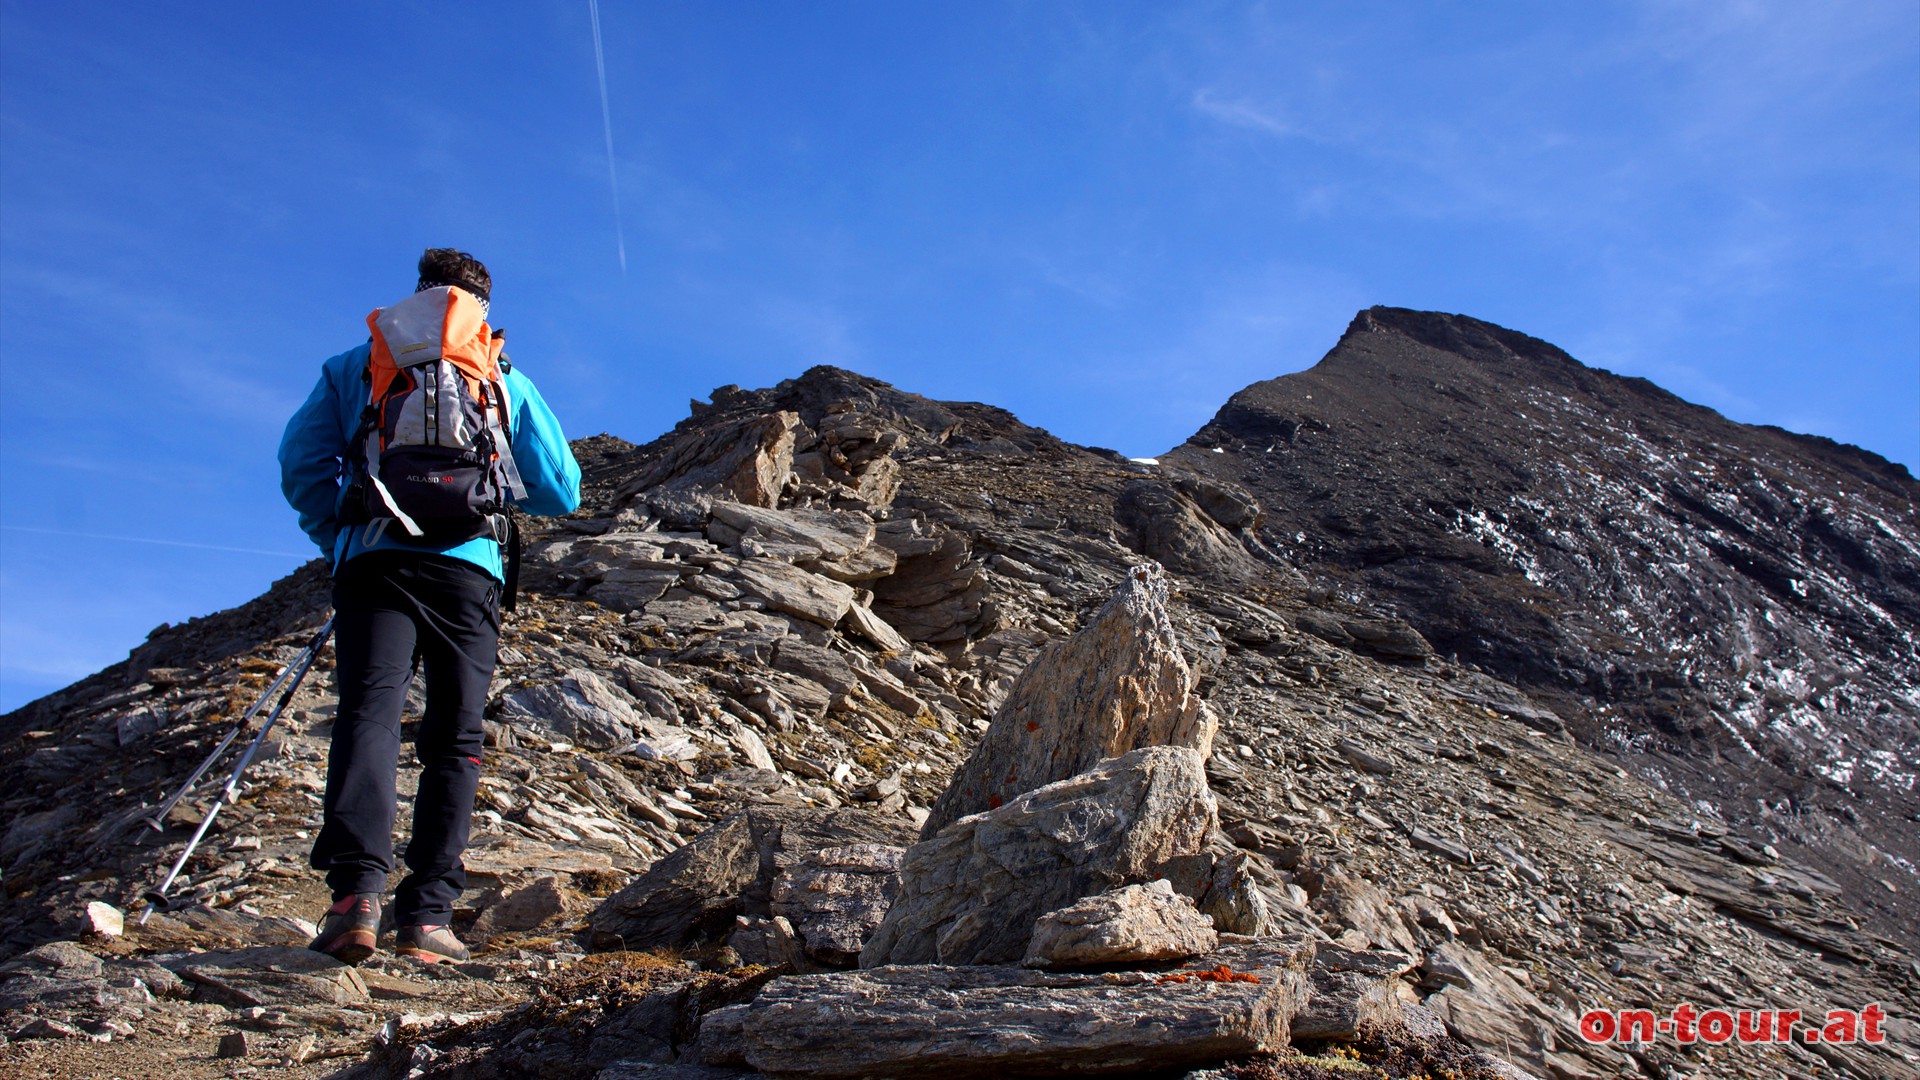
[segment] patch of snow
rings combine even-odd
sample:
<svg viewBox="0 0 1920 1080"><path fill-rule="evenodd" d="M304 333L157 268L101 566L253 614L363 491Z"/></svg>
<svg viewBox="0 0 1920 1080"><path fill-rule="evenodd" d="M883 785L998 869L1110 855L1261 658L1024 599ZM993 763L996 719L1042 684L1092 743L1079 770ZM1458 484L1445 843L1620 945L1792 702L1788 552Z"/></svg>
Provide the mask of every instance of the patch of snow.
<svg viewBox="0 0 1920 1080"><path fill-rule="evenodd" d="M1461 515L1458 523L1451 527L1450 531L1476 539L1492 549L1511 565L1520 570L1529 581L1537 585L1547 585L1548 580L1534 557L1523 542L1515 538L1505 520L1497 521L1484 510L1476 508L1472 513Z"/></svg>
<svg viewBox="0 0 1920 1080"><path fill-rule="evenodd" d="M1714 718L1720 725L1748 755L1756 758L1760 755L1738 727L1724 716L1714 713ZM1735 719L1742 719L1736 711Z"/></svg>

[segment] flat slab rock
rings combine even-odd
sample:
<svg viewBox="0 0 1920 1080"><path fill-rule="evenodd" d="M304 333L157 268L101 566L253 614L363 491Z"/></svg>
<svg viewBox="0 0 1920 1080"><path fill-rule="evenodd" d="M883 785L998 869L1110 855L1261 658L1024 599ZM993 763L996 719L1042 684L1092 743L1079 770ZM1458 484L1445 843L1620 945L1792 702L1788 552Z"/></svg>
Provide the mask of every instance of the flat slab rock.
<svg viewBox="0 0 1920 1080"><path fill-rule="evenodd" d="M763 600L773 609L831 627L837 625L854 604L858 591L853 586L810 572L774 558L751 558L742 560L730 568L734 581L748 593Z"/></svg>
<svg viewBox="0 0 1920 1080"><path fill-rule="evenodd" d="M747 537L782 543L804 549L814 558L848 558L868 548L876 539L873 519L867 515L838 511L812 510L779 510L725 501L712 503L712 516Z"/></svg>
<svg viewBox="0 0 1920 1080"><path fill-rule="evenodd" d="M256 1006L333 1007L361 1005L371 1000L368 986L356 970L331 957L302 948L263 946L236 950L193 954L167 961L166 966L195 986L193 1000L240 1008Z"/></svg>
<svg viewBox="0 0 1920 1080"><path fill-rule="evenodd" d="M892 966L862 971L776 978L750 1003L709 1013L699 1034L702 1060L711 1065L750 1066L771 1076L850 1080L910 1076L918 1080L1119 1074L1199 1066L1287 1045L1290 1020L1304 1001L1313 943L1274 940L1219 949L1173 972L1048 973L1007 966ZM1255 981L1204 979L1193 973L1222 968Z"/></svg>

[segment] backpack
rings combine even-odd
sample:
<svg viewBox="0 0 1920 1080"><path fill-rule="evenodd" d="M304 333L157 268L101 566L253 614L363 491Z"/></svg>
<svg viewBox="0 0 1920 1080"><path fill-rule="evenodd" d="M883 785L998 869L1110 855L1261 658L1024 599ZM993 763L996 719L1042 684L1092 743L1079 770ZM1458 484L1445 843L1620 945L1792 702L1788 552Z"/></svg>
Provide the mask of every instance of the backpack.
<svg viewBox="0 0 1920 1080"><path fill-rule="evenodd" d="M425 545L451 544L490 536L504 543L509 538L509 502L526 494L511 453L510 405L503 375L512 368L504 352L504 333L489 329L478 302L464 290L442 286L421 291L367 317L372 336L370 362L363 376L368 385L368 401L347 452L348 479L339 517L346 524L373 523L382 536L396 524L405 537Z"/></svg>

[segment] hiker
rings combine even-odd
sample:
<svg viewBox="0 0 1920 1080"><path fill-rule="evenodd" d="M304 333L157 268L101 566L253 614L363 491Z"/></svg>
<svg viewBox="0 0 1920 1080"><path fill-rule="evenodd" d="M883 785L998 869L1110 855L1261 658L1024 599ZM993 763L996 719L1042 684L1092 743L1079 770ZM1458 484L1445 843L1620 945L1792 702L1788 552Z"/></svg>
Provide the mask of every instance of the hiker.
<svg viewBox="0 0 1920 1080"><path fill-rule="evenodd" d="M462 862L481 765L484 707L495 663L502 601L511 606L518 536L506 511L509 503L533 514L566 514L579 506L580 471L559 424L533 384L504 355L504 335L487 325L491 279L484 265L464 252L437 247L422 254L415 293L368 316L370 341L325 361L318 384L289 422L279 449L283 491L304 530L332 561L338 708L332 730L322 822L310 863L324 872L334 900L310 948L356 964L376 951L386 882L391 872L401 714L415 669L424 669L426 705L415 741L421 771L405 861L410 872L396 888L391 911L398 953L432 963L467 959L467 951L449 927L454 902L466 885Z"/></svg>

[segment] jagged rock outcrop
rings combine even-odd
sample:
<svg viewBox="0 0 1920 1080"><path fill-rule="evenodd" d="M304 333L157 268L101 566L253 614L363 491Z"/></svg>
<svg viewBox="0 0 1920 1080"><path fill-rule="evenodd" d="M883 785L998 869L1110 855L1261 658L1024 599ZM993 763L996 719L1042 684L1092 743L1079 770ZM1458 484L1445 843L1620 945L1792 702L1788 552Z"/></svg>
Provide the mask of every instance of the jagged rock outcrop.
<svg viewBox="0 0 1920 1080"><path fill-rule="evenodd" d="M974 558L971 545L961 533L923 524L919 519L908 517L883 521L876 537L879 544L896 554L896 572L872 584L872 612L910 640L936 645L966 641L992 630L995 616L987 601L987 576Z"/></svg>
<svg viewBox="0 0 1920 1080"><path fill-rule="evenodd" d="M857 844L822 849L808 854L777 878L771 891L771 915L785 920L801 949L815 962L837 967L852 967L899 894L899 868L904 848L880 844Z"/></svg>
<svg viewBox="0 0 1920 1080"><path fill-rule="evenodd" d="M817 441L794 458L793 467L802 493L818 497L841 497L874 508L884 508L891 504L901 482L900 462L894 455L907 446L910 438L885 418L847 403L836 403L816 424Z"/></svg>
<svg viewBox="0 0 1920 1080"><path fill-rule="evenodd" d="M998 808L959 820L908 849L901 862L901 895L859 958L863 968L894 964L981 964L1017 962L1024 953L1037 918L1091 894L1156 879L1171 860L1200 853L1218 821L1199 752L1183 747L1151 746L1111 759L1074 776L1027 792Z"/></svg>
<svg viewBox="0 0 1920 1080"><path fill-rule="evenodd" d="M1247 553L1231 534L1175 485L1155 479L1142 479L1129 484L1122 492L1116 507L1116 519L1124 529L1128 546L1178 572L1230 573L1239 570L1247 559Z"/></svg>
<svg viewBox="0 0 1920 1080"><path fill-rule="evenodd" d="M653 491L721 495L743 504L774 507L792 475L795 429L801 424L798 415L782 411L703 429L697 436L677 442L669 452L621 489L620 498Z"/></svg>
<svg viewBox="0 0 1920 1080"><path fill-rule="evenodd" d="M844 849L849 845L899 845L912 836L905 822L865 814L799 807L784 808L755 806L709 828L602 903L588 919L592 938L597 947L626 949L677 948L717 940L732 929L737 915L765 917L772 915L776 884L807 858L828 849Z"/></svg>
<svg viewBox="0 0 1920 1080"><path fill-rule="evenodd" d="M999 806L1026 791L1079 773L1098 761L1145 746L1168 745L1191 747L1204 757L1211 752L1217 719L1193 691L1193 680L1166 609L1166 579L1159 567L1149 564L1133 568L1125 582L1090 621L1070 639L1048 647L1020 675L964 765L931 810L921 835L930 837L959 817Z"/></svg>

